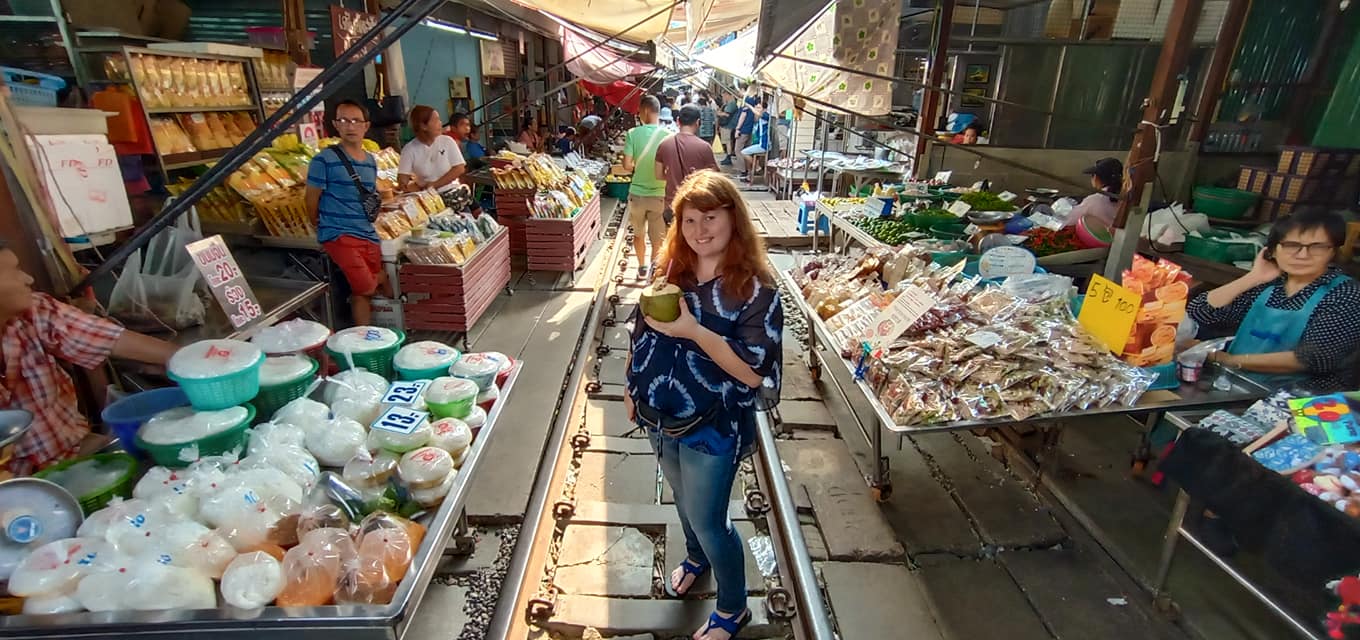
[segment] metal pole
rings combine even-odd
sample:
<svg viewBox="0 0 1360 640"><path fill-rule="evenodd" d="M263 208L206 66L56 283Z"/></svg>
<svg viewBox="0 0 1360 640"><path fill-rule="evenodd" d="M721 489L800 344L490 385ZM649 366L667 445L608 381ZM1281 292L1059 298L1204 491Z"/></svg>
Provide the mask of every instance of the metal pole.
<svg viewBox="0 0 1360 640"><path fill-rule="evenodd" d="M1246 14L1250 4L1249 0L1230 0L1206 76L1195 113L1189 139L1193 143L1203 143L1221 96L1230 66L1236 51L1245 22ZM1298 92L1303 97L1307 92Z"/></svg>
<svg viewBox="0 0 1360 640"><path fill-rule="evenodd" d="M938 0L935 19L932 53L928 59L928 71L927 82L918 129L920 136L913 161L913 168L920 166L920 159L925 152L928 144L919 144L934 138L936 122L938 115L936 101L941 95L936 89L941 86L943 79L944 63L948 56L948 46L950 34L952 29L955 0Z"/></svg>
<svg viewBox="0 0 1360 640"><path fill-rule="evenodd" d="M1082 18L1080 27L1080 31L1077 37L1078 41L1084 40L1091 8L1091 4L1092 0L1083 0Z"/></svg>
<svg viewBox="0 0 1360 640"><path fill-rule="evenodd" d="M1188 511L1189 495L1183 491L1178 491L1178 495L1174 504L1170 521L1164 536L1160 559L1153 585L1153 594L1155 600L1166 597L1166 587L1172 563L1180 536L1179 530Z"/></svg>
<svg viewBox="0 0 1360 640"><path fill-rule="evenodd" d="M810 640L831 640L835 637L810 558L798 518L796 505L777 450L768 415L763 411L756 414L759 465L770 489L774 503L772 513L778 535L788 552L791 587L798 605L798 615Z"/></svg>
<svg viewBox="0 0 1360 640"><path fill-rule="evenodd" d="M980 7L980 0L974 0L974 4L969 36L967 51L971 53L974 49L973 39L976 35L976 28L978 19L978 15Z"/></svg>
<svg viewBox="0 0 1360 640"><path fill-rule="evenodd" d="M821 195L823 191L822 185L825 181L825 156L829 142L829 133L831 125L829 118L822 117L820 121L822 125L822 135L821 154L819 159L818 184L818 191ZM830 196L835 197L834 192ZM819 200L821 199L819 194Z"/></svg>
<svg viewBox="0 0 1360 640"><path fill-rule="evenodd" d="M402 4L383 16L375 25L339 57L339 62L325 69L263 122L239 144L233 147L167 207L136 231L134 235L80 281L68 292L69 296L77 295L96 280L110 273L135 252L141 249L158 233L172 224L213 188L222 183L233 172L309 112L311 108L355 75L384 48L394 42L422 19L442 4L443 0L403 0ZM385 30L400 19L411 18L384 35Z"/></svg>

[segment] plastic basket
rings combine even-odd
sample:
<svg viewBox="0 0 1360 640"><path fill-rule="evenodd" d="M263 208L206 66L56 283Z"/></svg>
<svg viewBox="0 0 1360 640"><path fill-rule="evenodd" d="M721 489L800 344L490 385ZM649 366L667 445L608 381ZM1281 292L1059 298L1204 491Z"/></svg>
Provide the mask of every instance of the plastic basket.
<svg viewBox="0 0 1360 640"><path fill-rule="evenodd" d="M608 182L605 187L605 196L620 200L626 200L630 192L631 182Z"/></svg>
<svg viewBox="0 0 1360 640"><path fill-rule="evenodd" d="M1177 369L1175 361L1150 367L1144 367L1143 370L1148 372L1157 376L1148 390L1166 390L1178 388L1180 386L1180 382L1177 376Z"/></svg>
<svg viewBox="0 0 1360 640"><path fill-rule="evenodd" d="M400 380L406 381L427 380L450 375L449 369L453 362L448 365L424 369L407 369L394 365L393 368Z"/></svg>
<svg viewBox="0 0 1360 640"><path fill-rule="evenodd" d="M248 438L250 427L257 413L254 406L246 404L247 415L238 425L204 438L189 442L166 445L148 443L137 437L137 446L159 465L171 468L185 468L195 460L181 460L181 452L192 447L197 447L197 458L216 456L238 448L244 448Z"/></svg>
<svg viewBox="0 0 1360 640"><path fill-rule="evenodd" d="M1259 198L1258 194L1237 189L1215 187L1209 186L1199 186L1194 189L1194 210L1214 218L1227 219L1241 219L1256 203Z"/></svg>
<svg viewBox="0 0 1360 640"><path fill-rule="evenodd" d="M397 335L397 341L389 347L366 352L344 353L335 352L326 346L326 352L339 370L346 370L352 367L361 368L390 380L394 377L393 358L403 345L406 338L405 332L400 329L392 329Z"/></svg>
<svg viewBox="0 0 1360 640"><path fill-rule="evenodd" d="M104 453L68 460L34 473L34 477L45 479L56 473L88 460L125 464L127 468L125 473L113 484L101 491L76 497L86 517L104 507L116 496L126 498L132 495L133 481L137 474L138 467L136 459L126 453Z"/></svg>
<svg viewBox="0 0 1360 640"><path fill-rule="evenodd" d="M427 401L427 407L433 419L452 418L463 419L469 415L476 400L476 395L465 400L447 403L436 403Z"/></svg>
<svg viewBox="0 0 1360 640"><path fill-rule="evenodd" d="M1239 261L1246 261L1254 259L1257 249L1256 245L1252 243L1225 241L1235 236L1228 232L1209 230L1196 235L1187 235L1183 249L1185 254L1211 261L1228 264Z"/></svg>
<svg viewBox="0 0 1360 640"><path fill-rule="evenodd" d="M57 93L66 86L65 80L59 77L10 67L0 66L0 72L3 76L4 82L10 90L10 99L12 103L20 105L42 106L53 107L57 106Z"/></svg>
<svg viewBox="0 0 1360 640"><path fill-rule="evenodd" d="M154 415L166 410L179 407L189 406L190 402L183 389L179 387L166 387L132 394L104 408L101 414L102 421L110 427L119 440L125 451L134 455L141 455L141 451L135 445L136 432L144 422Z"/></svg>
<svg viewBox="0 0 1360 640"><path fill-rule="evenodd" d="M251 401L260 392L259 371L265 357L262 353L253 365L238 372L210 378L196 379L178 377L172 372L168 373L169 377L183 389L193 407L200 411L215 411L245 404Z"/></svg>
<svg viewBox="0 0 1360 640"><path fill-rule="evenodd" d="M292 401L305 396L310 388L319 367L318 363L315 359L308 358L311 365L307 373L295 380L275 385L261 385L258 393L251 402L255 409L257 417L262 421L267 420L283 406Z"/></svg>

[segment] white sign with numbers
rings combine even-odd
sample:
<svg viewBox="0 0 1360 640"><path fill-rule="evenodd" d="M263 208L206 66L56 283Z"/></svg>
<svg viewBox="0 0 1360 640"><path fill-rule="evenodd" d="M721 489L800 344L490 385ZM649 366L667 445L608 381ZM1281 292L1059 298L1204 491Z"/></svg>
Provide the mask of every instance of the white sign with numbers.
<svg viewBox="0 0 1360 640"><path fill-rule="evenodd" d="M381 400L382 404L400 405L407 406L415 404L422 396L425 389L431 382L426 380L417 381L398 381L391 384Z"/></svg>
<svg viewBox="0 0 1360 640"><path fill-rule="evenodd" d="M405 407L393 406L383 413L370 425L372 429L382 430L404 435L409 435L428 422L429 417L427 413L422 411L415 411Z"/></svg>

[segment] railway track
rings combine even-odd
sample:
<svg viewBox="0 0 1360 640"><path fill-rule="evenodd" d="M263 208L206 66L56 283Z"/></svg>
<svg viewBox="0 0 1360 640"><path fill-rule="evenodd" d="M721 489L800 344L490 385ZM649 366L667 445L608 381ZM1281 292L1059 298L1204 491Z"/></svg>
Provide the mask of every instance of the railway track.
<svg viewBox="0 0 1360 640"><path fill-rule="evenodd" d="M644 432L633 428L621 411L623 363L627 355L626 323L636 302L638 283L626 280L632 233L621 225L623 204L619 205L605 229L605 259L595 275L596 293L557 398L558 403L529 504L486 635L491 640L650 633L657 638L688 637L712 610L713 583L707 577L694 584L692 599L677 600L665 598L660 585L683 552L683 536ZM746 543L748 603L755 620L742 636L829 640L833 637L826 606L802 534L794 499L774 445L776 427L766 414L758 416L760 446L739 472L729 513Z"/></svg>

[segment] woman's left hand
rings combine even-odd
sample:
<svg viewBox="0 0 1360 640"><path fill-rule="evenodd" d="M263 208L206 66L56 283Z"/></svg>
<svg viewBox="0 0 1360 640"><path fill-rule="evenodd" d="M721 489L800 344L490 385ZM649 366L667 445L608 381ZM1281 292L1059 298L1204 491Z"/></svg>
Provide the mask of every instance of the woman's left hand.
<svg viewBox="0 0 1360 640"><path fill-rule="evenodd" d="M697 335L701 327L690 311L686 302L682 299L679 305L680 314L676 320L671 322L664 322L648 316L644 316L646 322L653 329L667 336L674 338L693 340Z"/></svg>

